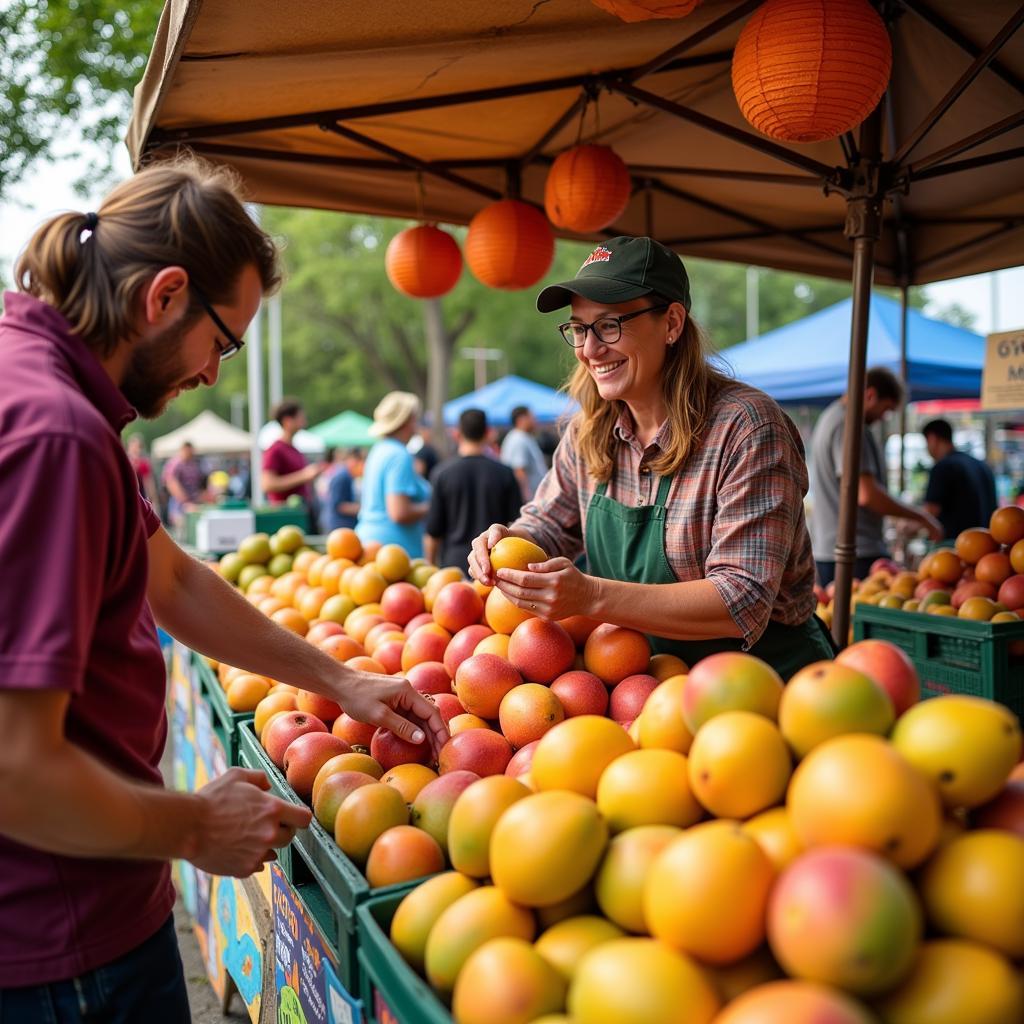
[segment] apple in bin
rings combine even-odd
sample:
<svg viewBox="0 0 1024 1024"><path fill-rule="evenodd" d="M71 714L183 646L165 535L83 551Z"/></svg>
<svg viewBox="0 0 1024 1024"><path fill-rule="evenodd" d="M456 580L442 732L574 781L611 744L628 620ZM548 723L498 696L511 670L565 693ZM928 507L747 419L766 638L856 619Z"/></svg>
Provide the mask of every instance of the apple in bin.
<svg viewBox="0 0 1024 1024"><path fill-rule="evenodd" d="M270 759L279 769L283 769L285 752L294 740L303 735L314 732L327 733L327 727L318 717L295 710L291 712L282 712L275 716L266 724L261 737L262 743Z"/></svg>
<svg viewBox="0 0 1024 1024"><path fill-rule="evenodd" d="M313 784L316 776L323 764L332 757L351 752L351 746L344 740L330 733L317 731L307 733L295 739L286 749L283 759L283 765L287 781L301 798L307 802L311 799Z"/></svg>

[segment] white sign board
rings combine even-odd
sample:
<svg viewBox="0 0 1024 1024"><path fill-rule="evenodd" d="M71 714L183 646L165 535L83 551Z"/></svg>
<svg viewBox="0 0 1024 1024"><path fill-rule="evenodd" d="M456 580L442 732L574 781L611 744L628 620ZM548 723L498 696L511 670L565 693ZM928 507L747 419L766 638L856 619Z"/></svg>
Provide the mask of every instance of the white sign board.
<svg viewBox="0 0 1024 1024"><path fill-rule="evenodd" d="M991 334L987 337L986 356L983 371L981 399L981 409L1002 410L1024 410L1024 329L1020 330Z"/></svg>

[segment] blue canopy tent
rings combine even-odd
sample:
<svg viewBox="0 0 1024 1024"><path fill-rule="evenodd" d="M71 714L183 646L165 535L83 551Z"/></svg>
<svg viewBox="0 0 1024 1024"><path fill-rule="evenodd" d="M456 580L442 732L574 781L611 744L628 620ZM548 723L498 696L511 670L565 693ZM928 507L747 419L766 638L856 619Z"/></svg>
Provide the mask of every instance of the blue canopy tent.
<svg viewBox="0 0 1024 1024"><path fill-rule="evenodd" d="M846 392L853 299L848 299L802 319L722 351L719 356L731 366L737 378L766 392L782 404L824 405ZM910 401L945 398L977 397L980 393L986 339L971 331L928 318L912 308L907 313L907 375ZM867 366L884 366L901 375L901 307L900 302L872 293L868 327Z"/></svg>
<svg viewBox="0 0 1024 1024"><path fill-rule="evenodd" d="M446 426L456 426L462 411L471 408L479 408L486 412L490 426L511 426L511 411L518 406L526 406L532 411L538 423L553 423L576 409L576 403L565 394L546 386L515 375L507 375L477 390L448 401L444 406L444 421Z"/></svg>

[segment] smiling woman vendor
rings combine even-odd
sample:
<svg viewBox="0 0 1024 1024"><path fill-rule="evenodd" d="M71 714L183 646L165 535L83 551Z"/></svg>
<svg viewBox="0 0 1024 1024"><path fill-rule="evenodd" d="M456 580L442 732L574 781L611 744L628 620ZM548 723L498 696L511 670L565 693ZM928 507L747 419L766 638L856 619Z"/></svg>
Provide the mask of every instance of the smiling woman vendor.
<svg viewBox="0 0 1024 1024"><path fill-rule="evenodd" d="M517 605L549 619L579 614L648 633L654 651L676 654L689 664L720 650L747 650L773 665L784 679L806 664L833 656L823 624L814 615L814 566L802 502L809 482L799 434L777 404L763 393L726 377L709 364L699 329L691 316L688 274L677 254L649 238L618 237L596 247L573 280L543 289L536 306L545 313L571 304L571 317L559 329L578 359L569 390L580 405L533 500L510 527L495 525L475 540L469 562L473 577L496 586ZM552 557L526 571L503 569L493 574L487 551L509 533L534 541ZM572 564L585 551L589 575Z"/></svg>

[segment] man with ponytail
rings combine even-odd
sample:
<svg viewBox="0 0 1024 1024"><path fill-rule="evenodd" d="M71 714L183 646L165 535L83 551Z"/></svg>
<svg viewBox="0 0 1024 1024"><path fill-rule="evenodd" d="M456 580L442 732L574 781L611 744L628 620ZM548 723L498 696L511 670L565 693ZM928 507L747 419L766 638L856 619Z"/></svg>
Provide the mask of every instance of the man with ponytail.
<svg viewBox="0 0 1024 1024"><path fill-rule="evenodd" d="M719 651L747 650L773 665L785 679L810 662L831 657L832 649L823 624L814 617L814 566L802 503L809 482L797 429L770 397L727 377L709 362L702 333L690 313L690 284L680 257L653 239L621 236L600 244L587 258L574 280L544 288L536 304L542 313L571 305L571 318L558 329L578 360L568 388L580 406L555 454L553 467L511 527L495 525L475 540L468 564L475 579L495 585L518 606L548 619L582 615L647 633L653 651L675 654L688 664ZM487 552L509 533L534 541L551 557L524 570L493 569ZM573 563L582 551L589 570L584 574Z"/></svg>
<svg viewBox="0 0 1024 1024"><path fill-rule="evenodd" d="M309 820L309 811L270 796L264 774L233 768L194 795L164 790L158 766L166 739L165 674L154 623L209 657L330 696L357 719L385 726L413 742L425 734L436 747L447 737L437 710L401 679L354 672L263 617L233 587L173 544L140 489L118 435L135 416L156 417L180 391L216 383L220 361L236 353L263 296L279 284L275 246L246 213L233 177L190 158L149 168L118 186L95 212L61 214L42 225L16 263L16 292L6 293L0 329L0 690L0 1023L37 1021L183 1023L191 1019L173 925L169 860L183 857L210 874L245 876L257 870Z"/></svg>

